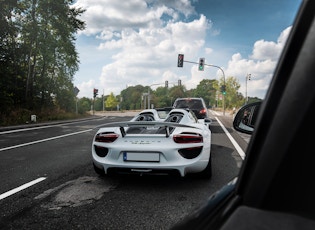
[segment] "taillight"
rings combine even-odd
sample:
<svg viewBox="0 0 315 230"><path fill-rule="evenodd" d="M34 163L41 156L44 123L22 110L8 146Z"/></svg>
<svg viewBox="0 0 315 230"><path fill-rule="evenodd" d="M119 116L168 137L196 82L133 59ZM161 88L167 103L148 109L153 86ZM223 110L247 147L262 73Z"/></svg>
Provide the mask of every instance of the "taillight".
<svg viewBox="0 0 315 230"><path fill-rule="evenodd" d="M201 135L197 134L178 134L173 136L173 140L177 143L183 144L188 143L202 143L203 141L203 137Z"/></svg>
<svg viewBox="0 0 315 230"><path fill-rule="evenodd" d="M203 109L198 112L201 114L206 114L206 109Z"/></svg>
<svg viewBox="0 0 315 230"><path fill-rule="evenodd" d="M98 133L95 137L95 141L98 142L112 143L113 142L119 137L119 135L115 133Z"/></svg>

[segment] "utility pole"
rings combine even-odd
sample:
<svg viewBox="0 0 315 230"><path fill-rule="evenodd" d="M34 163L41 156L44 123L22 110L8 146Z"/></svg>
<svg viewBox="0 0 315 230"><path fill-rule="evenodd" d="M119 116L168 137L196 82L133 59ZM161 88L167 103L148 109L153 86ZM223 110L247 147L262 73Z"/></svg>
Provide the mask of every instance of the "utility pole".
<svg viewBox="0 0 315 230"><path fill-rule="evenodd" d="M226 88L225 74L222 68L218 66L210 64L203 64L205 65L213 67L220 69L223 75L223 84L225 90ZM225 109L226 111L225 104L225 93L223 93L223 115L225 115Z"/></svg>
<svg viewBox="0 0 315 230"><path fill-rule="evenodd" d="M252 79L251 78L251 74L247 74L245 78L246 87L245 88L245 104L249 103L248 102L247 87L248 82L247 84L248 80Z"/></svg>
<svg viewBox="0 0 315 230"><path fill-rule="evenodd" d="M102 100L103 108L103 113L104 111L104 88L103 90Z"/></svg>

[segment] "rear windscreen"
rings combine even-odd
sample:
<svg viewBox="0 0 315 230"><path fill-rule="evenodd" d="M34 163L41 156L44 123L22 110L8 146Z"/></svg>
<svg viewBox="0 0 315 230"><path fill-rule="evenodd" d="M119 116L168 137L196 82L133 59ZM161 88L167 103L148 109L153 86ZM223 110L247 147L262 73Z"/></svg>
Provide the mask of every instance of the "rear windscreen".
<svg viewBox="0 0 315 230"><path fill-rule="evenodd" d="M181 101L177 101L175 105L175 108L183 108L198 109L203 107L201 101L197 100L179 100Z"/></svg>

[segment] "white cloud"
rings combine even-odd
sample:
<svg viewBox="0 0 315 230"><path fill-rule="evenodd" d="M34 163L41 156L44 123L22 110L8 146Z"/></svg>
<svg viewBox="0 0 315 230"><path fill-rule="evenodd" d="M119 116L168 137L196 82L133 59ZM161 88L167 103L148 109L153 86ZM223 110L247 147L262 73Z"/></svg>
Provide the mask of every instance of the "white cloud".
<svg viewBox="0 0 315 230"><path fill-rule="evenodd" d="M205 53L207 54L211 54L213 51L213 49L211 48L205 48Z"/></svg>
<svg viewBox="0 0 315 230"><path fill-rule="evenodd" d="M264 98L266 91L268 88L271 80L280 55L282 51L286 41L292 27L288 27L281 33L277 41L278 42L260 40L255 42L252 53L248 59L244 58L238 53L233 55L231 59L228 63L228 66L225 72L226 76L232 76L238 78L239 82L241 85L240 92L245 96L246 86L245 82L247 74L251 74L251 80L247 82L247 91L249 96Z"/></svg>
<svg viewBox="0 0 315 230"><path fill-rule="evenodd" d="M204 78L204 74L197 70L196 66L186 67L186 72L176 66L178 53L185 53L185 58L189 57L197 60L200 55L213 54L216 48L208 44L205 48L205 40L207 34L215 35L219 34L220 30L214 30L212 22L203 15L197 16L195 11L189 0L164 0L160 1L148 0L121 1L105 0L78 0L75 5L87 9L82 18L87 24L86 30L81 32L79 36L87 36L94 37L93 44L98 51L97 58L106 57L98 77L94 79L78 84L80 90L79 97L86 96L90 97L93 88L97 87L107 95L112 92L116 95L129 86L141 84L142 85L164 84L165 80L175 83L181 78L187 89L195 88ZM238 78L241 85L240 92L244 94L245 90L245 77L249 72L252 76L252 80L248 84L248 95L263 98L272 77L277 61L292 27L288 27L280 35L277 41L258 40L254 44L251 55L244 59L239 52L232 56L224 69L226 77L231 76ZM218 69L217 76L222 76L222 72ZM191 15L195 15L194 19L188 20Z"/></svg>
<svg viewBox="0 0 315 230"><path fill-rule="evenodd" d="M134 85L140 84L143 85L149 85L158 83L162 83L166 80L174 80L172 79L164 79L167 76L173 76L169 78L174 78L175 74L165 74L176 70L176 66L177 54L183 52L188 55L194 56L203 46L205 42L206 31L209 27L209 23L205 17L201 16L198 20L186 23L180 22L168 22L164 27L142 28L138 30L128 29L122 30L120 40L112 40L102 43L100 47L106 52L106 49L120 48L114 56L112 56L113 62L109 64L104 65L100 79L101 85L107 86L117 95L124 87L123 82ZM163 76L163 81L161 81L161 76Z"/></svg>
<svg viewBox="0 0 315 230"><path fill-rule="evenodd" d="M80 7L86 10L80 19L86 21L87 25L86 29L82 33L89 35L103 32L105 30L110 30L115 31L127 28L147 28L157 26L162 23L161 18L162 16L169 17L174 20L178 20L178 13L184 14L186 16L195 13L194 9L188 0L172 1L160 1L142 0L124 1L102 0L78 0L74 5L74 7Z"/></svg>
<svg viewBox="0 0 315 230"><path fill-rule="evenodd" d="M80 91L78 95L80 97L86 97L90 98L93 97L93 89L95 88L99 88L96 85L94 80L90 80L86 82L83 82L77 85L77 89L78 87ZM83 96L80 96L81 95Z"/></svg>
<svg viewBox="0 0 315 230"><path fill-rule="evenodd" d="M267 59L273 60L277 60L284 46L291 29L291 27L288 27L281 33L277 41L278 42L260 40L256 42L255 42L252 56L251 57L252 59L263 60L261 59L269 60Z"/></svg>

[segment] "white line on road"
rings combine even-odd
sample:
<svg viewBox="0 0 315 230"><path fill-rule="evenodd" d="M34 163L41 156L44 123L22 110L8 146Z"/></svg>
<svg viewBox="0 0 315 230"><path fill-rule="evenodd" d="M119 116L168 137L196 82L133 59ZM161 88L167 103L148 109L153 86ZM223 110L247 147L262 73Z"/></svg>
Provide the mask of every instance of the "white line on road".
<svg viewBox="0 0 315 230"><path fill-rule="evenodd" d="M245 154L244 152L234 139L227 130L221 122L217 117L215 117L218 122L228 137L238 153L242 159L243 160L244 160L246 155Z"/></svg>
<svg viewBox="0 0 315 230"><path fill-rule="evenodd" d="M36 127L29 128L17 129L5 131L0 132L0 134L7 134L19 132L34 130L41 129L49 128L57 126L60 126L60 124L58 125L51 125Z"/></svg>
<svg viewBox="0 0 315 230"><path fill-rule="evenodd" d="M16 188L2 194L0 194L0 200L7 198L7 197L19 192L22 190L23 190L40 182L46 179L46 177L41 177L37 179L20 186Z"/></svg>
<svg viewBox="0 0 315 230"><path fill-rule="evenodd" d="M26 128L16 129L5 131L0 132L0 136L2 134L8 134L12 133L28 131L32 130L43 129L59 126L70 125L68 124L83 123L88 121L84 120L82 121L76 121L64 123L59 124L55 124L51 125L41 126ZM98 118L99 120L103 118Z"/></svg>
<svg viewBox="0 0 315 230"><path fill-rule="evenodd" d="M79 134L86 132L92 131L94 129L87 129L89 130L85 130L77 132L67 134L59 136L49 138L35 141L22 144L8 147L4 148L2 148L1 147L0 152L3 151L12 149L26 146L39 143L52 140L61 138L74 135Z"/></svg>

